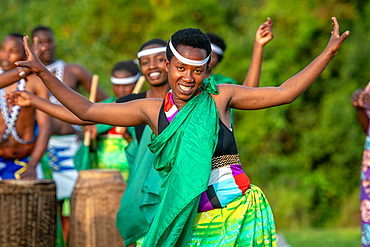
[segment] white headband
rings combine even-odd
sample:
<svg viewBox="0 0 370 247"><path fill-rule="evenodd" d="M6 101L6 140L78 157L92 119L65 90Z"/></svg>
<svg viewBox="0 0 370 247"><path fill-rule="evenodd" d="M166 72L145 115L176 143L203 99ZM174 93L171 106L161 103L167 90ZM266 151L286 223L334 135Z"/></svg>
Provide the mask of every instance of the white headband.
<svg viewBox="0 0 370 247"><path fill-rule="evenodd" d="M219 55L223 55L223 51L222 48L221 48L218 46L212 43L211 42L211 47L213 52Z"/></svg>
<svg viewBox="0 0 370 247"><path fill-rule="evenodd" d="M169 42L169 46L172 52L177 59L186 64L195 66L199 66L203 65L209 61L210 55L205 59L203 60L192 60L184 57L179 54L173 46L171 40Z"/></svg>
<svg viewBox="0 0 370 247"><path fill-rule="evenodd" d="M137 82L140 77L140 73L139 73L135 75L130 77L122 78L117 78L112 76L110 77L111 81L112 84L121 85L126 85L131 84Z"/></svg>
<svg viewBox="0 0 370 247"><path fill-rule="evenodd" d="M154 54L164 52L166 52L166 47L158 47L156 48L148 49L140 51L137 53L137 57L140 58L143 56L151 55Z"/></svg>

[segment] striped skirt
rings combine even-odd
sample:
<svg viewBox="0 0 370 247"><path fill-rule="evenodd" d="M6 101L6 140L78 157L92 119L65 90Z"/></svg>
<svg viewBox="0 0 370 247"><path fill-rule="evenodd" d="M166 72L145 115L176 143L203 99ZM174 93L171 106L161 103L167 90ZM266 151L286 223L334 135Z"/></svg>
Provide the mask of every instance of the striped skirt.
<svg viewBox="0 0 370 247"><path fill-rule="evenodd" d="M204 246L221 247L241 246L246 247L251 246L255 247L276 246L276 235L275 224L271 208L264 194L258 187L251 184L249 188L244 195L237 198L223 208L211 210L206 212L197 213L192 230L192 234L189 239L187 246Z"/></svg>
<svg viewBox="0 0 370 247"><path fill-rule="evenodd" d="M243 196L240 196L223 208L215 209L205 212L197 213L193 226L191 235L186 246L233 247L241 246L246 247L276 247L276 233L275 224L271 208L265 196L260 188L251 184L250 187ZM136 247L141 247L145 239L145 236L136 242Z"/></svg>

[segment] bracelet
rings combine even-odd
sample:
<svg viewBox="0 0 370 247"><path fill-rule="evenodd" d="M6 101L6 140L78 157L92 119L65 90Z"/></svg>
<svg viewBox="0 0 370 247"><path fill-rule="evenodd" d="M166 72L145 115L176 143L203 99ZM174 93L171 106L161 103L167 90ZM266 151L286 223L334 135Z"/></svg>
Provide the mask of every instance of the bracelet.
<svg viewBox="0 0 370 247"><path fill-rule="evenodd" d="M19 76L21 79L25 79L27 76L27 75L25 71L21 71L20 73L19 71Z"/></svg>

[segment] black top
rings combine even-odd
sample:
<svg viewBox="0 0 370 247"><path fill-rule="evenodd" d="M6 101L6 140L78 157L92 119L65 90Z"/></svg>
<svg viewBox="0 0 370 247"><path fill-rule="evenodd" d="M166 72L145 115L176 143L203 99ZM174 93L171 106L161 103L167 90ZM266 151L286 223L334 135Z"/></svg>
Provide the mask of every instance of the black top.
<svg viewBox="0 0 370 247"><path fill-rule="evenodd" d="M219 123L220 129L219 127L218 141L213 157L219 157L217 156L227 155L238 154L235 138L233 133L219 118ZM158 134L160 134L169 124L169 122L165 114L164 107L164 103L163 103L159 113L158 124Z"/></svg>
<svg viewBox="0 0 370 247"><path fill-rule="evenodd" d="M146 98L146 92L141 92L143 93L136 94L132 94L124 96L116 100L116 103L123 103L128 102L133 100ZM140 140L145 127L145 125L138 125L140 126L135 126L135 133L137 140L138 143L140 143Z"/></svg>

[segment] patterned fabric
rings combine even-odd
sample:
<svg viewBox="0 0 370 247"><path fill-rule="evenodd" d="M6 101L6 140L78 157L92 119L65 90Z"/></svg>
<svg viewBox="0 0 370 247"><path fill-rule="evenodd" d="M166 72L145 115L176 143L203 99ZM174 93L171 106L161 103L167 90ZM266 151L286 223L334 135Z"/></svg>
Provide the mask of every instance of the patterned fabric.
<svg viewBox="0 0 370 247"><path fill-rule="evenodd" d="M118 169L121 173L123 178L127 183L128 179L130 170L124 150L128 145L128 141L124 138L122 134L117 132L116 129L118 127L114 127L105 134L98 137L97 151L97 161L96 168L101 169Z"/></svg>
<svg viewBox="0 0 370 247"><path fill-rule="evenodd" d="M276 230L273 215L269 204L263 192L257 186L251 185L244 195L235 199L225 207L197 214L194 223L192 230L192 234L189 239L187 246L234 247L232 246L255 247L265 247L276 246Z"/></svg>
<svg viewBox="0 0 370 247"><path fill-rule="evenodd" d="M52 73L62 82L63 82L65 66L66 66L65 62L62 60L58 60L46 66L47 69ZM49 101L54 104L62 105L61 104L51 93L50 93ZM73 124L71 124L71 127L77 132L75 133L81 134L81 126Z"/></svg>
<svg viewBox="0 0 370 247"><path fill-rule="evenodd" d="M24 172L27 168L28 161L28 157L20 159L4 159L0 156L0 180L3 179L20 179L20 174Z"/></svg>
<svg viewBox="0 0 370 247"><path fill-rule="evenodd" d="M9 112L7 101L4 96L5 94L5 89L1 87L0 92L0 108L4 121L6 125L6 128L1 138L1 142L3 142L11 135L16 142L26 145L35 142L37 135L36 131L35 130L34 137L30 140L26 141L19 137L19 136L15 127L15 124L18 118L21 108L21 106L15 105L11 107L11 108ZM24 79L22 79L18 81L17 88L18 91L22 91L25 90L26 82ZM1 75L4 71L0 66L0 73Z"/></svg>
<svg viewBox="0 0 370 247"><path fill-rule="evenodd" d="M243 172L238 155L225 155L212 158L212 167L220 167L217 169L212 169L208 185L208 189L201 194L200 202L198 208L198 212L204 212L218 208L224 207L236 198L244 194L250 185L250 181L247 175ZM170 123L179 111L173 101L172 96L172 91L169 91L165 98L164 107L165 115ZM222 166L217 166L222 162Z"/></svg>
<svg viewBox="0 0 370 247"><path fill-rule="evenodd" d="M254 185L251 185L244 195L235 199L225 207L205 212L201 212L197 214L192 228L192 233L186 245L186 246L223 247L276 247L276 231L274 219L271 208L266 198L261 189ZM145 239L145 236L136 242L136 247L141 247Z"/></svg>
<svg viewBox="0 0 370 247"><path fill-rule="evenodd" d="M79 146L76 135L64 135L62 136L52 136L50 137L47 149L47 156L50 166L52 170L52 176L56 184L57 194L57 199L60 200L70 198L75 184L78 177L78 173L75 167L73 159L77 150Z"/></svg>
<svg viewBox="0 0 370 247"><path fill-rule="evenodd" d="M361 218L362 240L362 246L370 247L370 168L370 126L369 124L365 142L362 160L361 173L361 177L360 200L360 212ZM365 89L366 92L370 92L370 82ZM366 110L367 115L368 115L370 119L370 111Z"/></svg>
<svg viewBox="0 0 370 247"><path fill-rule="evenodd" d="M205 212L217 208L221 208L226 206L232 201L236 198L244 194L250 185L250 181L247 175L244 173L240 164L234 164L228 166L217 169L211 171L210 179L208 185L208 189L202 193L198 209L198 212Z"/></svg>
<svg viewBox="0 0 370 247"><path fill-rule="evenodd" d="M56 76L59 80L63 82L64 71L65 67L65 62L62 60L58 60L46 66L47 69Z"/></svg>
<svg viewBox="0 0 370 247"><path fill-rule="evenodd" d="M178 109L174 103L172 97L172 90L171 90L166 94L165 98L164 107L165 114L169 122L170 124L172 120L176 115L179 112ZM201 91L199 90L196 95L199 95Z"/></svg>

